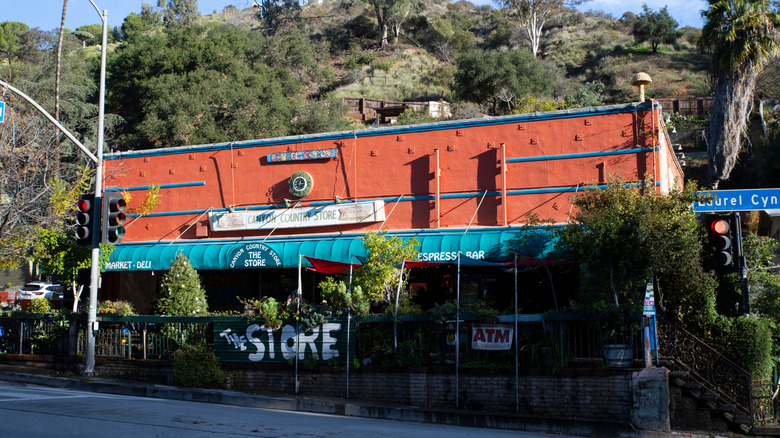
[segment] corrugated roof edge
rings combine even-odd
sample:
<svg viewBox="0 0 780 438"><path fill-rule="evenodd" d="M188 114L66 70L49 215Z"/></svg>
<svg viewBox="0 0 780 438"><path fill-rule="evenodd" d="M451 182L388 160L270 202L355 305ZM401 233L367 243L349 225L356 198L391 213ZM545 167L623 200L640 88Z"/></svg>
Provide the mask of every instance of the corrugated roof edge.
<svg viewBox="0 0 780 438"><path fill-rule="evenodd" d="M440 122L412 125L395 126L335 132L239 141L141 150L110 153L104 155L104 160L114 160L129 157L136 157L177 154L193 152L203 152L219 150L278 145L292 143L302 143L327 140L339 140L357 137L368 137L382 135L404 134L409 133L494 125L530 121L549 120L554 119L612 114L639 111L647 111L651 109L651 101L624 104L541 112L528 113L524 114Z"/></svg>

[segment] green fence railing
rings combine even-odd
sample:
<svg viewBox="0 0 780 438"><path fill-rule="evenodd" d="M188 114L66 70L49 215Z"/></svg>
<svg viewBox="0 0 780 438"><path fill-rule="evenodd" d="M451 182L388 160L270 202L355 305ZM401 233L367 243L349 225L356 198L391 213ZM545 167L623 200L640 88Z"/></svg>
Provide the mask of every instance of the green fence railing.
<svg viewBox="0 0 780 438"><path fill-rule="evenodd" d="M227 361L273 361L288 360L298 351L300 357L314 353L321 362L342 362L391 366L452 365L458 362L462 368L479 367L512 368L517 360L518 366L532 368L557 368L588 365L601 365L606 343L617 343L629 346L635 359L642 359L642 342L638 327L618 340L597 321L552 314L519 315L517 327L517 350L514 341L514 315L500 315L498 323L486 325L473 315L462 314L459 323L452 319L442 322L436 322L431 315L373 315L351 319L348 326L345 318L330 319L325 325L313 330L296 330L296 321L288 321L280 329L270 332L254 321L238 316L202 317L147 316L99 316L96 334L96 355L133 359L165 358L184 345L211 344L220 358ZM0 353L80 354L85 351L86 314L59 317L14 314L0 316Z"/></svg>

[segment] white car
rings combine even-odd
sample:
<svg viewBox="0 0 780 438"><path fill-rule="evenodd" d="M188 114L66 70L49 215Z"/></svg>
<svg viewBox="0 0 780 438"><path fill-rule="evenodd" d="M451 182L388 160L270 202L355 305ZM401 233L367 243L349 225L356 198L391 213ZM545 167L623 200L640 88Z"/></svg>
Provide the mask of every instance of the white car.
<svg viewBox="0 0 780 438"><path fill-rule="evenodd" d="M64 292L64 288L62 285L42 282L31 282L25 284L20 290L17 295L18 299L30 300L35 298L58 299L63 298Z"/></svg>

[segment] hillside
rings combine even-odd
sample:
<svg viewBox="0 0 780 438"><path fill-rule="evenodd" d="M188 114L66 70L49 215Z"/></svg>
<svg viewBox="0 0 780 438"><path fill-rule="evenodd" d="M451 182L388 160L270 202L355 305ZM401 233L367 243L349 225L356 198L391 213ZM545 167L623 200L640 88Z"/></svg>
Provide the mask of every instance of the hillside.
<svg viewBox="0 0 780 438"><path fill-rule="evenodd" d="M504 20L499 11L486 6L479 7L465 1L430 5L418 12L419 16L408 20L398 39L391 38L391 45L382 51L378 49L376 18L368 4L334 1L304 6L299 13L287 17L287 26L298 25L312 40L325 40L330 44L331 64L335 68L342 83L328 94L334 97L362 97L395 101L458 100L451 86L456 67L455 60L459 52L477 49L499 51L528 50L527 44ZM587 12L565 10L551 18L544 30L540 60L553 68L556 74L554 92L544 98L562 99L575 94L581 84L596 81L604 84L605 103L618 103L633 99L637 93L628 82L637 71L647 72L654 80L646 95L652 98L698 97L712 94L706 79L707 58L701 55L696 48L699 30L691 28L680 29L676 45L661 46L659 53L652 53L648 45L636 44L632 35L633 23L630 17L621 19ZM227 8L221 12L202 17L207 22L222 22L259 29L265 25L254 8L241 10Z"/></svg>
<svg viewBox="0 0 780 438"><path fill-rule="evenodd" d="M527 43L499 10L462 1L409 4L409 9L388 18L387 46L381 45L375 10L369 3L337 0L299 7L296 3L271 6L261 14L259 8L238 9L232 6L208 15L166 17L166 9L146 7L140 14L127 15L122 26L111 31L107 71L108 142L113 149L143 149L282 136L361 128L343 117L342 97L359 97L392 101L447 101L453 104L453 119L635 101L637 93L628 80L641 70L654 78L645 95L651 98L673 98L711 95L706 76L706 59L696 51L697 29L681 29L674 44L660 45L654 54L649 44L637 44L632 35L634 16L614 17L563 9L548 19L536 58ZM86 140L91 137L90 120L95 115L99 52L93 26L86 26L64 36L60 118ZM18 43L1 51L0 78L27 85L35 99L53 108L55 57L56 35L16 26ZM428 120L414 115L401 117L404 124Z"/></svg>

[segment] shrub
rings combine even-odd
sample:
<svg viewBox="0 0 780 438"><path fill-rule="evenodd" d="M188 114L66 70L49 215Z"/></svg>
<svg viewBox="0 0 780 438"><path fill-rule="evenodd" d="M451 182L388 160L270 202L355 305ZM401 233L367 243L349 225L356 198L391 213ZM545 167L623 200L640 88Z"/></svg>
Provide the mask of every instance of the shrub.
<svg viewBox="0 0 780 438"><path fill-rule="evenodd" d="M288 316L285 310L282 310L280 305L274 297L267 297L260 299L248 299L245 301L241 301L244 305L245 311L248 315L248 320L260 322L265 326L274 330L280 328L284 319Z"/></svg>
<svg viewBox="0 0 780 438"><path fill-rule="evenodd" d="M53 309L51 308L49 300L42 298L36 298L31 301L29 305L25 310L26 313L35 314L41 314L45 315L53 312Z"/></svg>
<svg viewBox="0 0 780 438"><path fill-rule="evenodd" d="M126 316L135 314L135 311L131 303L123 300L115 301L106 300L99 303L96 313L103 314L119 316Z"/></svg>
<svg viewBox="0 0 780 438"><path fill-rule="evenodd" d="M303 362L304 368L309 371L313 371L317 366L318 362L317 356L315 355L306 355Z"/></svg>
<svg viewBox="0 0 780 438"><path fill-rule="evenodd" d="M185 345L183 348L175 352L172 359L172 371L176 384L186 387L203 388L221 388L225 387L225 382L228 375L225 371L221 369L219 361L213 351L207 345Z"/></svg>

